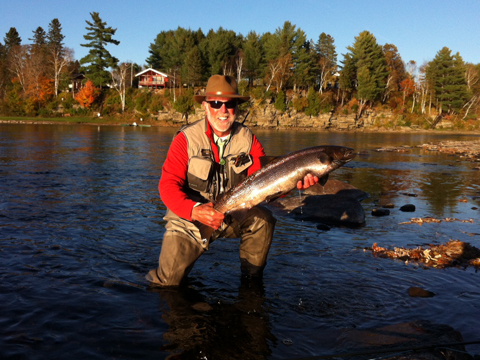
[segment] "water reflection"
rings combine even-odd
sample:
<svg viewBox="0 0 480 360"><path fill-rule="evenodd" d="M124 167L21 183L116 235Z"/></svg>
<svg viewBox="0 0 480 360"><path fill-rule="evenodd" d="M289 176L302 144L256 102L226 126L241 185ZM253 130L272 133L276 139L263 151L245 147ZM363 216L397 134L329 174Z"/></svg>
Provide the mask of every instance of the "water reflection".
<svg viewBox="0 0 480 360"><path fill-rule="evenodd" d="M176 289L151 288L150 290L159 294L162 320L168 325L168 329L163 335L166 343L161 349L172 354L167 359L266 359L272 352L269 345L275 345L277 340L271 332L271 325L269 321L268 311L264 308L265 294L263 282L258 280L242 279L236 299L228 302L207 302L203 294L191 287Z"/></svg>
<svg viewBox="0 0 480 360"><path fill-rule="evenodd" d="M479 247L480 172L470 163L458 162L455 157L414 148L405 153L381 153L373 150L381 146L416 145L438 139L465 140L457 135L330 133L254 130L270 155L321 144L346 145L366 153L332 174L332 178L345 181L370 194L362 203L366 213L366 226L358 229L334 228L327 232L319 231L313 223L298 221L286 215L279 215L263 284L246 284L239 281L238 242L220 240L196 263L191 275L191 287L180 291L145 292L144 274L156 265L164 228L165 207L159 199L157 187L162 165L176 128L98 127L94 126L0 125L0 330L0 358L161 358L166 355L175 358L243 358L285 358L306 357L339 350L336 336L342 328L377 327L419 318L449 324L462 333L465 340L474 340L480 331L477 317L480 289L477 272L472 269L423 270L420 266L375 257L362 250L376 242L381 246L416 246L458 239ZM419 225L402 225L414 216L473 218L472 224L459 222ZM375 218L369 212L383 199L389 199L395 206L389 217ZM412 299L406 292L409 286L421 286L440 295L430 299ZM397 208L410 202L417 207L416 213L402 213Z"/></svg>

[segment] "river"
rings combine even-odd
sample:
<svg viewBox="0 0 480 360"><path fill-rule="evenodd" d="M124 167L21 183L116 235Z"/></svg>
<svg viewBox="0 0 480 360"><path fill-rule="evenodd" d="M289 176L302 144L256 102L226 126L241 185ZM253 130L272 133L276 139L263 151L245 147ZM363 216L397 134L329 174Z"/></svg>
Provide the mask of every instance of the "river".
<svg viewBox="0 0 480 360"><path fill-rule="evenodd" d="M438 269L373 256L367 249L374 243L387 247L400 246L411 247L444 243L451 239L459 239L480 248L480 173L473 163L462 161L457 157L416 148L403 152L375 152L381 146L417 145L439 140L477 140L479 136L442 133L343 133L255 130L269 155L278 155L306 147L323 144L351 146L362 154L330 177L352 184L370 195L362 204L366 213L366 226L357 229L333 228L329 231L318 230L315 223L298 221L287 215L278 214L274 240L262 282L241 282L238 255L238 239L218 240L193 268L187 289L150 289L144 278L149 269L156 267L163 233L165 208L159 197L157 188L163 162L175 128L143 127L0 124L0 359L163 359L290 359L346 352L348 348L341 336L350 329L368 329L417 320L449 325L462 334L464 341L480 340L480 275L473 267ZM473 222L442 222L438 224L401 224L411 217L452 217ZM378 201L386 199L395 205L389 216L377 217L370 215ZM407 288L417 286L436 293L432 298L410 298ZM399 207L406 204L415 204L415 213L400 212ZM471 354L480 354L480 345L469 345L466 350Z"/></svg>

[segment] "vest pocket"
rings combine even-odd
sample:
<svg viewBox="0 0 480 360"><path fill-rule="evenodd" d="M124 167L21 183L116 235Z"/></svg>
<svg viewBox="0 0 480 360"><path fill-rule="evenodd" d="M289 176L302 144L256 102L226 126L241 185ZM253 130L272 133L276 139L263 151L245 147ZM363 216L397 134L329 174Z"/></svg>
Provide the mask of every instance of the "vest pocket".
<svg viewBox="0 0 480 360"><path fill-rule="evenodd" d="M194 190L200 192L209 192L212 183L214 163L210 158L193 156L195 157L190 158L188 167L187 176L189 187Z"/></svg>
<svg viewBox="0 0 480 360"><path fill-rule="evenodd" d="M253 161L250 155L242 153L238 155L231 155L226 158L226 174L228 179L229 184L228 188L232 187L236 185L242 181L247 177L248 169L253 163Z"/></svg>

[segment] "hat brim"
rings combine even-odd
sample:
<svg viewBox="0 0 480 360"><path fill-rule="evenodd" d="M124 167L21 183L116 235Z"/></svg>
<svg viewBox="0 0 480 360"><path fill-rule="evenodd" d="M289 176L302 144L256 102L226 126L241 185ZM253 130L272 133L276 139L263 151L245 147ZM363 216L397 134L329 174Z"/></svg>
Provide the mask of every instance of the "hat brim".
<svg viewBox="0 0 480 360"><path fill-rule="evenodd" d="M230 98L228 99L234 98L238 100L238 104L244 103L250 99L250 96L242 96L234 94L229 95L229 94L220 94L218 95L208 95L211 96L217 96L223 98ZM201 104L206 99L207 95L194 95L193 97L196 102Z"/></svg>

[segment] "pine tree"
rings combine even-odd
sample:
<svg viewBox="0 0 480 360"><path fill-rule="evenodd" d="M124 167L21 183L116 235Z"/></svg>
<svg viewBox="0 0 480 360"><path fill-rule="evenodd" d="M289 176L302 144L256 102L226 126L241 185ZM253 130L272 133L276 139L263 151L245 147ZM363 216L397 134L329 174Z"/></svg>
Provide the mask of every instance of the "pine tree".
<svg viewBox="0 0 480 360"><path fill-rule="evenodd" d="M452 56L450 48L445 47L440 50L432 61L428 64L427 73L427 77L432 81L435 97L438 103L437 109L440 115L444 110L449 113L458 112L461 108L465 101L467 96L467 89L465 77L465 66L462 58L458 53Z"/></svg>
<svg viewBox="0 0 480 360"><path fill-rule="evenodd" d="M358 117L360 117L364 106L368 101L372 103L379 98L385 88L385 81L387 74L385 57L381 46L377 44L375 37L369 31L365 31L356 36L354 45L349 47L351 60L356 71L353 84L357 91L357 95L359 103Z"/></svg>
<svg viewBox="0 0 480 360"><path fill-rule="evenodd" d="M33 42L33 46L36 47L41 48L45 46L46 44L46 40L47 36L46 33L42 27L37 27L37 29L33 31L34 36L31 38L28 39Z"/></svg>
<svg viewBox="0 0 480 360"><path fill-rule="evenodd" d="M183 77L185 82L194 86L199 83L202 77L203 70L202 61L202 57L198 46L194 46L186 55L184 63Z"/></svg>
<svg viewBox="0 0 480 360"><path fill-rule="evenodd" d="M329 83L334 83L335 75L337 68L337 54L335 48L334 41L333 37L324 33L321 33L317 42L314 46L316 63L315 69L317 74L319 87L319 92L322 93Z"/></svg>
<svg viewBox="0 0 480 360"><path fill-rule="evenodd" d="M247 36L243 45L244 52L245 56L245 62L246 72L250 87L253 86L254 81L260 77L263 69L265 67L264 60L264 52L263 47L260 40L260 37L255 31L251 31Z"/></svg>
<svg viewBox="0 0 480 360"><path fill-rule="evenodd" d="M50 22L47 37L49 46L59 48L63 48L64 44L63 45L63 41L65 37L62 33L62 27L58 19L56 18Z"/></svg>
<svg viewBox="0 0 480 360"><path fill-rule="evenodd" d="M18 33L16 29L17 28L11 27L4 38L4 42L5 50L6 54L8 55L11 49L17 46L21 45L21 38Z"/></svg>
<svg viewBox="0 0 480 360"><path fill-rule="evenodd" d="M308 105L305 110L305 115L314 116L318 116L320 112L320 103L318 95L314 90L312 86L309 90L307 95Z"/></svg>
<svg viewBox="0 0 480 360"><path fill-rule="evenodd" d="M118 63L118 59L112 56L105 46L109 44L119 45L120 41L113 39L117 29L113 29L112 27L107 27L105 22L101 19L98 12L92 12L91 15L93 22L87 21L86 20L88 33L84 37L84 39L90 42L86 44L81 44L81 46L91 48L88 54L79 61L82 66L81 70L85 72L85 76L93 82L97 86L104 86L110 79L110 72L106 70L109 68L114 68Z"/></svg>

